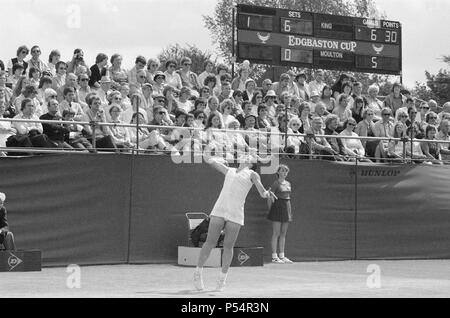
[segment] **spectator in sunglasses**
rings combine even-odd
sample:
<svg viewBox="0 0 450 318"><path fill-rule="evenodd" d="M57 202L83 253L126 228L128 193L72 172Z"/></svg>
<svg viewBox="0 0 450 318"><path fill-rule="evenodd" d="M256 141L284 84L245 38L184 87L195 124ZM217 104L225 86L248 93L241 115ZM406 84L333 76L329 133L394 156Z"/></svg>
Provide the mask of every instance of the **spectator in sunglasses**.
<svg viewBox="0 0 450 318"><path fill-rule="evenodd" d="M89 82L89 76L86 74L80 74L78 77L78 87L79 85L78 94L79 102L83 109L85 111L87 107L87 103L85 102L86 98L86 96L92 92L92 91L88 84Z"/></svg>
<svg viewBox="0 0 450 318"><path fill-rule="evenodd" d="M20 65L22 71L21 75L25 75L28 67L28 63L24 61L26 60L25 59L29 53L29 49L24 44L17 49L16 57L9 60L7 64L8 74L13 75L11 74L15 74L15 72L12 67L16 64Z"/></svg>
<svg viewBox="0 0 450 318"><path fill-rule="evenodd" d="M371 162L370 160L365 157L365 149L361 142L361 140L357 138L351 139L342 138L343 149L343 153L347 156L352 160L359 159L360 161L364 161ZM343 131L338 135L342 136L359 137L354 131L357 124L356 119L350 118L344 122Z"/></svg>
<svg viewBox="0 0 450 318"><path fill-rule="evenodd" d="M49 68L45 62L44 62L40 59L41 51L40 47L35 45L31 49L31 53L32 57L29 59L28 64L29 66L39 70L41 73L45 71L49 71Z"/></svg>
<svg viewBox="0 0 450 318"><path fill-rule="evenodd" d="M165 65L166 69L164 73L167 86L168 85L170 85L179 90L183 85L182 86L182 81L180 75L176 72L177 66L177 62L172 59L167 61Z"/></svg>
<svg viewBox="0 0 450 318"><path fill-rule="evenodd" d="M154 58L150 58L147 62L147 72L146 70L147 76L147 82L148 82L153 85L155 84L154 79L155 76L160 66L160 62L158 59Z"/></svg>
<svg viewBox="0 0 450 318"><path fill-rule="evenodd" d="M181 60L181 69L177 71L180 76L182 84L182 86L188 87L188 88L197 90L200 89L200 85L198 81L198 75L192 71L191 72L192 60L188 57L183 57Z"/></svg>

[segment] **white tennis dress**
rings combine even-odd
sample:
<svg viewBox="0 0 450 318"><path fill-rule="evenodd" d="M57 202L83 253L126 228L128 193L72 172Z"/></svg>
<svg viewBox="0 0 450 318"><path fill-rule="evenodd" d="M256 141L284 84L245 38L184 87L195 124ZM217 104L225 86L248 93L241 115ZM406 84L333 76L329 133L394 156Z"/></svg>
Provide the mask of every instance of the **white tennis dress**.
<svg viewBox="0 0 450 318"><path fill-rule="evenodd" d="M253 184L251 180L252 170L245 168L237 173L237 168L229 168L225 178L223 187L214 207L211 213L212 216L223 217L226 221L230 221L244 226L244 206L246 198Z"/></svg>

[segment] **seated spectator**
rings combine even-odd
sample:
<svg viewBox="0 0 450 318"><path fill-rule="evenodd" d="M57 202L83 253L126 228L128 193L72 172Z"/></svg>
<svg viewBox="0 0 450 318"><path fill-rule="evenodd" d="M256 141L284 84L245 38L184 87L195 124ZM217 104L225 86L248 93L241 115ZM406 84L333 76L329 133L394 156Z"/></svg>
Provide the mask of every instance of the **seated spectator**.
<svg viewBox="0 0 450 318"><path fill-rule="evenodd" d="M124 84L119 87L119 92L121 93L122 101L121 105L122 109L122 111L126 111L127 109L131 108L131 101L129 97L130 89L128 84Z"/></svg>
<svg viewBox="0 0 450 318"><path fill-rule="evenodd" d="M320 97L318 91L311 91L310 99L309 103L311 112L315 112L315 108L317 104L320 100Z"/></svg>
<svg viewBox="0 0 450 318"><path fill-rule="evenodd" d="M24 44L17 49L16 53L16 57L10 59L7 64L8 74L12 75L16 73L14 69L14 65L18 65L18 67L20 66L21 73L18 75L25 75L28 67L28 63L25 60L25 59L29 53L29 49Z"/></svg>
<svg viewBox="0 0 450 318"><path fill-rule="evenodd" d="M352 107L350 108L352 113L352 116L357 122L358 123L363 119L362 116L363 111L366 109L365 103L363 98L361 97L355 97L354 100Z"/></svg>
<svg viewBox="0 0 450 318"><path fill-rule="evenodd" d="M2 71L0 71L0 86L1 94L0 99L4 100L5 101L5 105L9 105L13 97L13 93L12 89L6 86L7 76L6 72Z"/></svg>
<svg viewBox="0 0 450 318"><path fill-rule="evenodd" d="M308 130L311 126L311 113L310 106L308 102L302 102L299 107L298 109L299 115L299 119L301 123L301 127L299 128L299 132L303 133Z"/></svg>
<svg viewBox="0 0 450 318"><path fill-rule="evenodd" d="M234 78L231 83L231 89L234 90L239 90L243 92L245 91L246 87L246 82L249 78L250 71L249 69L245 67L240 67L237 74L237 77Z"/></svg>
<svg viewBox="0 0 450 318"><path fill-rule="evenodd" d="M40 70L33 67L31 67L29 73L29 77L31 85L35 86L36 90L38 88L40 79L41 78L41 74Z"/></svg>
<svg viewBox="0 0 450 318"><path fill-rule="evenodd" d="M363 86L361 82L357 82L353 83L352 95L351 95L354 101L355 101L356 98L360 98L363 99L364 107L365 108L367 107L368 103L368 102L366 98L362 93ZM359 122L359 121L355 118L356 121Z"/></svg>
<svg viewBox="0 0 450 318"><path fill-rule="evenodd" d="M160 61L158 59L154 58L150 58L147 62L147 82L153 85L155 84L154 79L155 76L158 69L160 65Z"/></svg>
<svg viewBox="0 0 450 318"><path fill-rule="evenodd" d="M47 111L46 107L43 107L46 105L45 98L45 90L51 88L52 82L51 78L48 76L43 76L42 78L41 76L40 82L38 86L38 93L37 98L41 106L44 113L48 112Z"/></svg>
<svg viewBox="0 0 450 318"><path fill-rule="evenodd" d="M303 137L301 136L293 136L296 135L300 135L301 133L299 130L302 125L302 124L299 118L295 117L289 121L288 126L288 127L291 131L293 135L289 135L287 139L287 147L290 147L294 149L294 153L297 154L301 153L300 152L300 146L305 142Z"/></svg>
<svg viewBox="0 0 450 318"><path fill-rule="evenodd" d="M387 156L388 158L399 159L405 159L405 141L391 140L390 140L388 144ZM395 124L393 138L399 138L405 140L406 140L406 129L405 131L406 125L400 121Z"/></svg>
<svg viewBox="0 0 450 318"><path fill-rule="evenodd" d="M242 109L243 97L243 93L239 90L235 90L232 95L233 107L233 115L236 116L239 114L240 114L244 111Z"/></svg>
<svg viewBox="0 0 450 318"><path fill-rule="evenodd" d="M204 71L198 76L199 90L203 88L205 85L205 79L209 76L215 77L214 68L214 63L210 60L209 60L205 62L204 67Z"/></svg>
<svg viewBox="0 0 450 318"><path fill-rule="evenodd" d="M362 120L357 125L355 129L356 134L361 137L374 137L374 123L373 121L374 113L371 109L367 108L362 112ZM361 142L365 149L365 152L368 157L374 157L375 155L376 148L379 142L378 140L370 140L363 139Z"/></svg>
<svg viewBox="0 0 450 318"><path fill-rule="evenodd" d="M90 70L91 72L90 76L89 85L92 88L96 89L100 88L100 80L107 76L107 69L108 57L107 55L103 53L99 53L96 58L95 64L91 66Z"/></svg>
<svg viewBox="0 0 450 318"><path fill-rule="evenodd" d="M430 111L430 107L427 102L422 102L420 105L418 114L417 115L416 120L419 124L422 127L426 122L426 114Z"/></svg>
<svg viewBox="0 0 450 318"><path fill-rule="evenodd" d="M60 61L61 55L61 53L57 50L52 50L49 55L49 61L47 65L48 67L48 72L52 75L50 76L55 76L56 72L56 64Z"/></svg>
<svg viewBox="0 0 450 318"><path fill-rule="evenodd" d="M406 96L405 98L401 93L401 84L399 83L394 83L392 89L391 93L387 96L386 97L384 101L384 107L390 108L393 114L395 115L397 110L402 107L406 100Z"/></svg>
<svg viewBox="0 0 450 318"><path fill-rule="evenodd" d="M191 71L192 61L189 57L183 57L181 60L181 69L177 71L180 76L182 84L183 87L187 87L191 89L192 90L198 90L200 89L200 85L198 81L198 77L197 74Z"/></svg>
<svg viewBox="0 0 450 318"><path fill-rule="evenodd" d="M6 195L4 193L0 192L0 245L3 245L6 250L9 251L11 250L14 251L16 250L15 244L14 237L13 233L9 230L9 228L7 220L7 213L6 209L4 205L6 199Z"/></svg>
<svg viewBox="0 0 450 318"><path fill-rule="evenodd" d="M323 70L318 69L320 70L315 71L314 76L314 80L308 83L309 88L310 92L313 92L314 91L318 93L323 91L323 87L327 84L324 81L324 74Z"/></svg>
<svg viewBox="0 0 450 318"><path fill-rule="evenodd" d="M52 87L56 92L61 87L65 85L66 81L67 64L65 62L61 61L56 64L56 70L55 68L56 73L52 79Z"/></svg>
<svg viewBox="0 0 450 318"><path fill-rule="evenodd" d="M336 106L336 101L334 97L332 97L332 92L331 88L327 85L324 85L322 91L320 98L322 102L326 105L326 108L327 112L332 112Z"/></svg>
<svg viewBox="0 0 450 318"><path fill-rule="evenodd" d="M153 86L153 90L155 94L163 94L164 87L166 86L165 81L166 77L165 73L161 72L162 71L157 71L154 76L153 79L154 83Z"/></svg>
<svg viewBox="0 0 450 318"><path fill-rule="evenodd" d="M153 119L149 124L149 125L156 126L173 126L173 124L169 117L169 115L166 109L162 106L155 106L153 110L153 114L154 118ZM170 142L171 141L171 137L172 129L168 128L150 127L152 128L148 128L148 129L150 133L156 130L159 134L166 142Z"/></svg>
<svg viewBox="0 0 450 318"><path fill-rule="evenodd" d="M332 148L334 156L334 160L340 161L344 161L344 146L342 142L342 139L334 137L327 137L326 139L329 144ZM326 135L337 136L338 134L337 130L339 125L339 119L337 115L332 114L328 116L327 117L325 121L325 127L324 134Z"/></svg>
<svg viewBox="0 0 450 318"><path fill-rule="evenodd" d="M347 94L344 93L340 95L339 94L337 106L333 109L332 114L336 115L339 121L338 123L337 132L341 132L343 130L343 126L344 122L348 120L350 118L352 118L352 113L348 106L348 98L349 98Z"/></svg>
<svg viewBox="0 0 450 318"><path fill-rule="evenodd" d="M121 120L126 123L129 123L136 112L142 113L145 122L147 123L148 121L148 112L143 109L144 102L141 94L135 94L131 96L131 107L124 111L121 115ZM151 114L151 119L153 119L153 114Z"/></svg>
<svg viewBox="0 0 450 318"><path fill-rule="evenodd" d="M438 124L438 114L432 111L431 111L427 113L425 118L426 122L425 128L429 125L436 126L437 128Z"/></svg>
<svg viewBox="0 0 450 318"><path fill-rule="evenodd" d="M227 136L227 140L229 145L227 150L231 156L233 156L238 153L241 153L250 151L250 149L246 141L245 140L244 135L240 132L240 123L235 118L234 120L229 122L228 127L227 127L229 131L228 130L226 134ZM234 130L237 132L232 132L229 130Z"/></svg>
<svg viewBox="0 0 450 318"><path fill-rule="evenodd" d="M130 141L138 147L138 149L144 150L155 147L157 149L166 151L170 151L171 147L162 137L157 130L152 130L151 132L147 129L140 127L138 129L129 127ZM136 124L145 125L146 123L144 117L141 113L134 113L131 120L131 124Z"/></svg>
<svg viewBox="0 0 450 318"><path fill-rule="evenodd" d="M33 68L38 69L41 73L45 71L48 71L49 69L45 62L44 62L40 59L41 51L40 47L36 45L31 48L31 53L32 57L28 60L29 69Z"/></svg>
<svg viewBox="0 0 450 318"><path fill-rule="evenodd" d="M85 125L84 129L87 135L87 138L91 144L96 146L93 148L99 148L106 151L116 151L117 148L112 138L112 134L108 126L102 125L98 125L98 123L106 123L106 116L104 111L101 107L101 102L100 98L96 94L88 100L88 104L89 108L84 115L82 119L83 122L88 122L94 124L94 128L89 125Z"/></svg>
<svg viewBox="0 0 450 318"><path fill-rule="evenodd" d="M26 146L29 144L26 140L28 137L34 147L53 148L57 146L50 141L47 135L43 134L43 127L41 123L37 122L14 122L13 125L17 132L18 138L14 140L13 144L7 144L8 147L16 147L21 145L21 144ZM26 119L35 121L39 121L39 119L35 113L35 105L31 99L26 98L22 100L20 110L21 108L21 113L13 118L18 119Z"/></svg>
<svg viewBox="0 0 450 318"><path fill-rule="evenodd" d="M80 98L78 94L78 86L77 79L78 79L77 75L76 75L72 73L68 73L66 76L65 80L65 84L62 86L57 90L56 91L58 95L58 102L62 103L61 102L64 100L64 89L68 87L72 87L73 88L75 92L75 96L74 100L79 103L80 99Z"/></svg>
<svg viewBox="0 0 450 318"><path fill-rule="evenodd" d="M72 73L76 75L81 75L81 73L91 76L91 72L84 59L84 53L82 49L78 48L74 50L72 58L67 64L67 73ZM82 69L86 70L82 72L81 71Z"/></svg>
<svg viewBox="0 0 450 318"><path fill-rule="evenodd" d="M84 109L83 110L87 108L86 97L88 94L92 92L92 91L88 84L89 80L89 76L86 74L80 74L78 77L78 87L79 85L78 94L78 101L82 107Z"/></svg>
<svg viewBox="0 0 450 318"><path fill-rule="evenodd" d="M348 104L349 108L352 108L353 106L354 101L352 95L353 86L352 82L347 82L343 84L342 87L343 92L341 93L347 96ZM337 98L339 98L338 96Z"/></svg>
<svg viewBox="0 0 450 318"><path fill-rule="evenodd" d="M441 148L440 152L443 160L449 160L450 150L450 142L449 144L450 138L449 134L450 130L450 121L446 119L445 119L440 122L438 135L437 136L436 140L446 141L446 143L441 143L440 142Z"/></svg>
<svg viewBox="0 0 450 318"><path fill-rule="evenodd" d="M428 102L428 104L430 107L430 111L431 111L437 114L439 113L439 109L438 105L436 101L432 99L431 98Z"/></svg>
<svg viewBox="0 0 450 318"><path fill-rule="evenodd" d="M17 109L21 109L22 101L25 99L30 99L32 102L34 106L34 114L37 116L41 116L43 113L43 111L38 99L37 100L38 91L36 87L32 85L26 85L21 95L18 96L14 101L14 108Z"/></svg>
<svg viewBox="0 0 450 318"><path fill-rule="evenodd" d="M49 140L55 144L58 148L69 149L74 149L65 141L70 133L69 129L62 124L50 123L43 123L43 133L47 136ZM55 99L53 99L48 102L47 106L48 112L40 117L41 120L51 120L54 121L63 119L59 114L59 102Z"/></svg>
<svg viewBox="0 0 450 318"><path fill-rule="evenodd" d="M321 100L316 106L315 111L316 112L312 114L313 119L315 117L321 117L324 121L327 115L328 116L330 113L326 110L326 106ZM325 128L324 126L323 129Z"/></svg>
<svg viewBox="0 0 450 318"><path fill-rule="evenodd" d="M308 84L306 82L307 78L306 74L302 72L296 75L294 82L297 87L299 95L299 98L303 101L309 101L309 98L310 92Z"/></svg>
<svg viewBox="0 0 450 318"><path fill-rule="evenodd" d="M374 124L373 129L374 129L373 134L374 132L375 137L383 137L392 138L394 133L394 125L390 118L392 114L390 108L383 108L381 113L382 119ZM386 157L386 155L388 144L388 140L383 140L379 142L377 147L375 151L375 156L378 161L382 158Z"/></svg>
<svg viewBox="0 0 450 318"><path fill-rule="evenodd" d="M97 95L100 99L103 106L107 106L108 102L107 96L111 93L112 82L109 77L105 76L103 76L100 81L95 82L100 85L100 88L95 91Z"/></svg>
<svg viewBox="0 0 450 318"><path fill-rule="evenodd" d="M231 99L232 97L233 92L231 88L231 84L227 81L226 81L222 83L222 89L220 93L217 97L219 101L219 103L223 102L226 99ZM244 92L243 97L244 99L245 94Z"/></svg>
<svg viewBox="0 0 450 318"><path fill-rule="evenodd" d="M406 122L407 127L414 127L414 128L417 132L418 135L416 136L420 139L422 139L424 136L424 129L423 129L421 124L417 120L417 110L415 106L413 106L408 108L408 114L409 118L408 119Z"/></svg>
<svg viewBox="0 0 450 318"><path fill-rule="evenodd" d="M143 100L144 102L143 107L147 112L148 113L152 113L153 108L154 104L153 95L153 86L149 83L144 83L142 86L142 94Z"/></svg>
<svg viewBox="0 0 450 318"><path fill-rule="evenodd" d="M430 162L437 164L441 164L441 144L432 140L436 140L437 131L436 127L432 125L428 125L426 128L425 133L425 139L430 141L428 141L420 143L422 151L426 158L430 160Z"/></svg>
<svg viewBox="0 0 450 318"><path fill-rule="evenodd" d="M211 95L217 96L220 94L221 90L221 86L222 80L232 82L232 78L231 77L228 73L229 73L229 69L227 65L223 64L219 64L217 67L217 73L216 78L215 85L213 89L211 89ZM206 86L210 87L211 83L206 83L207 79L209 78L205 79L205 87Z"/></svg>
<svg viewBox="0 0 450 318"><path fill-rule="evenodd" d="M108 74L107 74L111 79L113 82L119 86L123 83L127 83L128 81L128 75L126 71L122 66L122 62L123 58L121 55L116 53L111 56L110 61L111 65L108 70Z"/></svg>
<svg viewBox="0 0 450 318"><path fill-rule="evenodd" d="M88 151L92 152L93 150L92 144L84 137L84 130L83 126L74 122L73 124L63 124L68 129L69 133L65 135L65 142L77 150L84 151ZM64 121L74 121L75 112L71 110L64 110L62 114Z"/></svg>
<svg viewBox="0 0 450 318"><path fill-rule="evenodd" d="M224 153L227 142L226 139L226 134L223 130L222 120L219 112L213 111L209 116L205 128L205 136L206 140L205 141L209 149L215 153L220 155Z"/></svg>
<svg viewBox="0 0 450 318"><path fill-rule="evenodd" d="M75 117L74 117L76 121L81 121L85 114L85 113L81 105L75 101L75 91L73 87L66 87L63 92L64 98L64 99L59 105L59 115L60 117L64 110L71 110L75 113Z"/></svg>
<svg viewBox="0 0 450 318"><path fill-rule="evenodd" d="M277 107L276 101L277 97L275 92L273 90L269 90L266 94L264 98L264 102L267 107L268 112L268 116L273 120L275 120L276 114L276 105Z"/></svg>
<svg viewBox="0 0 450 318"><path fill-rule="evenodd" d="M375 83L368 88L368 93L367 100L368 104L367 107L371 109L373 111L374 115L374 119L373 119L375 122L381 120L381 111L383 107L383 103L378 99L379 88Z"/></svg>
<svg viewBox="0 0 450 318"><path fill-rule="evenodd" d="M177 104L177 108L182 110L188 113L193 109L193 105L191 101L189 99L191 96L191 89L188 87L182 87L180 91L179 100L178 98Z"/></svg>
<svg viewBox="0 0 450 318"><path fill-rule="evenodd" d="M284 73L280 75L280 79L279 82L277 82L273 83L272 88L272 89L275 93L280 99L281 101L281 94L284 92L289 92L289 88L290 76L286 73Z"/></svg>
<svg viewBox="0 0 450 318"><path fill-rule="evenodd" d="M336 82L331 88L333 92L333 97L337 100L340 94L344 93L343 86L344 84L349 83L350 80L348 75L344 73L341 73L338 80Z"/></svg>
<svg viewBox="0 0 450 318"><path fill-rule="evenodd" d="M343 146L343 154L347 156L352 160L357 160L361 161L372 162L365 157L365 149L361 142L361 140L357 138L343 138L341 139ZM350 118L344 122L343 131L338 135L342 136L355 137L359 136L353 131L357 124L355 119Z"/></svg>
<svg viewBox="0 0 450 318"><path fill-rule="evenodd" d="M276 126L276 123L268 116L268 112L267 107L265 104L260 104L258 107L258 116L256 126L257 124L258 129L263 130L269 130L270 132L270 128Z"/></svg>
<svg viewBox="0 0 450 318"><path fill-rule="evenodd" d="M166 85L170 85L179 90L183 87L182 82L180 75L176 72L177 68L177 64L176 60L172 59L170 59L165 63L166 70L164 73L166 80Z"/></svg>
<svg viewBox="0 0 450 318"><path fill-rule="evenodd" d="M12 74L10 71L9 76L7 79L7 82L11 87L12 90L14 90L21 77L24 76L24 70L23 66L18 64L14 64L12 68Z"/></svg>
<svg viewBox="0 0 450 318"><path fill-rule="evenodd" d="M231 99L225 99L220 105L220 110L222 115L222 119L225 127L228 127L228 124L236 119L232 114L233 108L233 103Z"/></svg>
<svg viewBox="0 0 450 318"><path fill-rule="evenodd" d="M207 99L212 96L215 96L215 92L217 84L217 77L213 76L208 76L204 81L203 94L199 94L201 95L199 96ZM206 92L206 88L208 88L207 93L204 92Z"/></svg>
<svg viewBox="0 0 450 318"><path fill-rule="evenodd" d="M397 109L397 114L400 111L405 111L403 112L408 113L408 109L411 107L415 107L415 103L414 99L410 98L407 98L404 104L401 108Z"/></svg>
<svg viewBox="0 0 450 318"><path fill-rule="evenodd" d="M420 163L424 162L424 159L427 159L426 155L423 154L420 142L414 140L419 132L414 126L409 126L406 132L406 135L412 139L413 139L412 146L412 150L410 146L406 146L406 152L407 156L415 161L415 162Z"/></svg>
<svg viewBox="0 0 450 318"><path fill-rule="evenodd" d="M135 146L131 142L131 138L129 133L129 129L127 127L119 126L114 125L109 127L111 132L112 139L116 146L121 150L128 151ZM120 124L124 124L124 122L120 120L120 116L122 111L120 106L113 104L108 111L111 119L110 123Z"/></svg>
<svg viewBox="0 0 450 318"><path fill-rule="evenodd" d="M8 138L16 134L16 130L11 126L11 122L5 121L0 121L0 147L6 147L6 142ZM1 99L0 100L0 119L3 119L6 108L5 101ZM4 152L0 151L0 157L5 156L7 155Z"/></svg>
<svg viewBox="0 0 450 318"><path fill-rule="evenodd" d="M335 153L334 151L328 142L325 137L319 137L316 135L324 135L322 128L324 125L322 118L318 117L313 118L311 128L305 132L307 135L305 138L313 154L319 156L319 159L331 160L335 160L334 157Z"/></svg>
<svg viewBox="0 0 450 318"><path fill-rule="evenodd" d="M135 60L135 65L128 73L128 83L132 84L136 84L137 82L137 73L142 70L146 71L145 70L145 66L147 65L147 61L145 57L143 56L137 56ZM145 75L147 75L146 72Z"/></svg>

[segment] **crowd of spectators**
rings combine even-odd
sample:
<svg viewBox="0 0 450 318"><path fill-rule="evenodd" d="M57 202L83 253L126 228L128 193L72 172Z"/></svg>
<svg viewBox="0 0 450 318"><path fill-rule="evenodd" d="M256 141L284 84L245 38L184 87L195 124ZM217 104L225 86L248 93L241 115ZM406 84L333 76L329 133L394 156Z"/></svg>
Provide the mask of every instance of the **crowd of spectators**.
<svg viewBox="0 0 450 318"><path fill-rule="evenodd" d="M302 158L318 157L330 160L346 161L358 159L366 161L408 158L419 161L437 162L450 153L449 145L438 141L450 141L450 102L439 107L435 101L417 101L397 83L393 84L391 93L381 100L379 96L379 88L375 83L365 90L362 84L344 72L332 86L325 83L323 70L316 70L310 79L305 72L296 73L292 71L282 74L276 82L263 78L260 87L250 75L251 70L248 63L241 64L234 79L230 73L230 68L224 64L216 66L210 60L205 63L203 72L197 74L191 70L192 62L189 57L182 58L180 64L175 60L160 61L154 58L136 57L134 66L128 70L122 66L122 55L114 54L110 57L103 53L98 54L93 65L86 64L83 49L76 49L70 61L64 62L58 49L51 51L47 61L42 60L39 46L17 48L16 56L0 64L0 118L68 121L72 124L0 121L0 147L38 147L72 149L82 151L93 151L93 147L109 151L128 151L135 148L157 153L200 151L206 146L233 156L236 150L274 151L272 135L279 135L276 151L290 156ZM358 139L358 137L398 138L402 141ZM402 146L408 138L416 139L409 147ZM86 122L107 123L112 125L85 125ZM124 127L117 124L132 124L134 127ZM0 150L0 156L12 153ZM416 141L425 138L427 142Z"/></svg>

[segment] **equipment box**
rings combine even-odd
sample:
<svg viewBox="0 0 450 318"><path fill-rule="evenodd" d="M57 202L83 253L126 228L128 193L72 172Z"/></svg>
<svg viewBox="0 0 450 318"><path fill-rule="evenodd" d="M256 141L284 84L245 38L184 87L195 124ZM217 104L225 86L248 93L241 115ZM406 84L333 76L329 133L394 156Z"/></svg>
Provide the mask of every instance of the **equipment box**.
<svg viewBox="0 0 450 318"><path fill-rule="evenodd" d="M263 247L235 247L231 264L232 267L245 266L263 266ZM178 265L189 266L196 266L201 248L180 246L178 248ZM223 250L220 248L214 248L211 253L207 261L204 266L207 267L221 267L222 261L222 256Z"/></svg>
<svg viewBox="0 0 450 318"><path fill-rule="evenodd" d="M37 250L21 251L22 250L10 251L4 251L3 249L0 253L0 272L20 272L37 271L41 271L41 251Z"/></svg>

